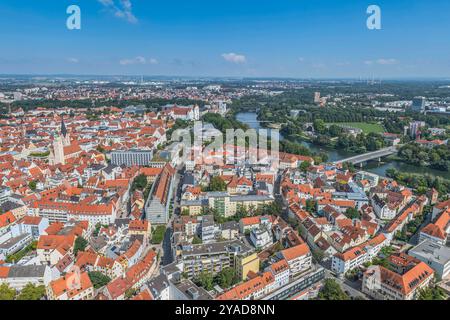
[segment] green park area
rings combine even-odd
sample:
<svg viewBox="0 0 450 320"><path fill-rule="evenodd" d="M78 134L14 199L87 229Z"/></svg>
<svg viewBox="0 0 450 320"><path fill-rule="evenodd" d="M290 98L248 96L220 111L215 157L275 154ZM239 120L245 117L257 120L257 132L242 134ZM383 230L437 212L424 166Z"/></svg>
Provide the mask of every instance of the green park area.
<svg viewBox="0 0 450 320"><path fill-rule="evenodd" d="M152 236L152 241L151 239L152 244L160 244L163 242L165 231L166 233L166 227L161 225L154 228Z"/></svg>

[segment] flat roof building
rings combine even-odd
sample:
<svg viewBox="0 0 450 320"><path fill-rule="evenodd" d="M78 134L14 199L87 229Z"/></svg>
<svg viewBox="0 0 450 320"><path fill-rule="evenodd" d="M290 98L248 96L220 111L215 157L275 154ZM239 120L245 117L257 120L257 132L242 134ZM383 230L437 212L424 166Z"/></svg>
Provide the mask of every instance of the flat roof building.
<svg viewBox="0 0 450 320"><path fill-rule="evenodd" d="M408 254L429 265L436 273L439 278L445 278L450 272L450 247L443 245L437 244L436 242L429 240L425 240L410 250Z"/></svg>

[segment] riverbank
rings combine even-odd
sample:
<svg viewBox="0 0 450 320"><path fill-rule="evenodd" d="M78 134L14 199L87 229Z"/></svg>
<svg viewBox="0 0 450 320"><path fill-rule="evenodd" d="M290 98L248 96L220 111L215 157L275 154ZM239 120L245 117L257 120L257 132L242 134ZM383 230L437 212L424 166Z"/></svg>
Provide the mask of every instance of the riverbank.
<svg viewBox="0 0 450 320"><path fill-rule="evenodd" d="M418 167L390 158L386 158L384 162L369 162L362 168L366 171L374 173L381 176L386 176L386 171L390 169L394 169L398 171L413 174L429 175L435 177L441 177L446 179L450 179L450 172L446 172L424 167ZM343 150L339 150L315 145L311 142L304 141L303 138L299 141L300 144L310 149L314 153L323 153L327 154L329 162L334 162L356 155L353 153L347 152ZM254 129L262 129L263 127L257 118L257 114L254 112L241 112L234 115L237 120L247 124ZM281 134L279 138L284 139Z"/></svg>

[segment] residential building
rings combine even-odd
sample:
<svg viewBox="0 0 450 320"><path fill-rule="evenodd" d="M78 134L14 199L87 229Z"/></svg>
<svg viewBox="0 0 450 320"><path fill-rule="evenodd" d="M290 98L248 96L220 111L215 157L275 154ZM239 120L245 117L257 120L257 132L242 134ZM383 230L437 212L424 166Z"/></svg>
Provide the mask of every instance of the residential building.
<svg viewBox="0 0 450 320"><path fill-rule="evenodd" d="M423 262L420 262L402 274L392 271L382 266L370 266L364 274L363 278L362 291L373 298L380 300L412 300L417 298L420 290L428 286L432 280L434 275L433 269Z"/></svg>
<svg viewBox="0 0 450 320"><path fill-rule="evenodd" d="M47 296L49 300L91 300L94 296L94 288L89 277L87 272L78 273L74 272L71 272L56 280L51 281L47 287Z"/></svg>
<svg viewBox="0 0 450 320"><path fill-rule="evenodd" d="M258 249L264 249L272 245L273 243L273 236L271 230L265 226L262 226L257 228L253 228L250 233L250 240L257 250Z"/></svg>
<svg viewBox="0 0 450 320"><path fill-rule="evenodd" d="M239 273L245 273L248 268L246 265L255 259L246 260L242 257L246 257L253 252L251 248L247 246L239 240L234 240L232 241L218 242L206 244L192 245L193 244L180 245L176 253L178 262L182 263L182 270L189 278L193 278L203 272L209 272L213 274L216 274L228 267L233 267ZM240 271L239 269L245 269Z"/></svg>
<svg viewBox="0 0 450 320"><path fill-rule="evenodd" d="M277 254L279 258L284 258L287 262L289 266L291 276L295 276L302 273L311 268L312 264L312 255L308 246L306 243L304 243L299 245L283 250Z"/></svg>
<svg viewBox="0 0 450 320"><path fill-rule="evenodd" d="M408 252L409 255L425 263L432 268L435 272L439 279L443 279L450 274L450 247L445 245L439 244L431 240L425 240L416 246L410 249Z"/></svg>

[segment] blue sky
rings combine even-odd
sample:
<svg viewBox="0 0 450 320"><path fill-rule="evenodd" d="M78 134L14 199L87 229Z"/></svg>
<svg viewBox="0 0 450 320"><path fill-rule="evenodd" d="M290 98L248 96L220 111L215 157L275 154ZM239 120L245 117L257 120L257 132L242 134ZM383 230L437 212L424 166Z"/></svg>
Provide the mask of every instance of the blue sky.
<svg viewBox="0 0 450 320"><path fill-rule="evenodd" d="M91 74L219 76L288 77L306 78L311 77L450 77L450 0L280 0L194 0L190 1L168 0L1 0L0 5L0 74L59 74L64 73ZM368 30L366 26L366 8L373 3L381 7L382 13L382 30ZM70 31L66 27L66 8L74 3L81 8L82 29Z"/></svg>

